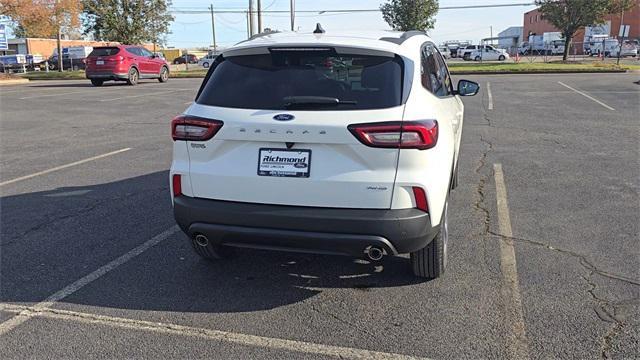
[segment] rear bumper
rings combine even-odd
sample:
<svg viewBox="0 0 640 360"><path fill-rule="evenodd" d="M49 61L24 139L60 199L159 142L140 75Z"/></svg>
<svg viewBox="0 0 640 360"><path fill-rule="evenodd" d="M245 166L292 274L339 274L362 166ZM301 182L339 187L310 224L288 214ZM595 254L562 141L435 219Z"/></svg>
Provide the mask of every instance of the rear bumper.
<svg viewBox="0 0 640 360"><path fill-rule="evenodd" d="M89 79L115 80L126 80L128 77L128 73L104 72L91 72L87 71L86 74L86 78Z"/></svg>
<svg viewBox="0 0 640 360"><path fill-rule="evenodd" d="M432 226L429 215L417 209L388 210L382 209L346 209L286 206L231 202L193 198L182 196L174 199L174 215L177 222L184 232L191 237L202 234L215 244L240 247L359 256L363 256L369 247L379 247L389 254L409 253L425 247L439 231L439 226Z"/></svg>

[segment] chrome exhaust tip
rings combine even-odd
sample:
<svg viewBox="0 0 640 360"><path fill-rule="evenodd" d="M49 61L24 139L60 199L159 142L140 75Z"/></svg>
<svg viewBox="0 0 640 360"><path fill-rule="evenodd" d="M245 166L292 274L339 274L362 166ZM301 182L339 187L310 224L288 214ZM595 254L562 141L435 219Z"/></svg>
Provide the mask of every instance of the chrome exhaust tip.
<svg viewBox="0 0 640 360"><path fill-rule="evenodd" d="M195 236L195 241L199 246L206 247L209 245L209 241L207 237L203 235L199 234Z"/></svg>
<svg viewBox="0 0 640 360"><path fill-rule="evenodd" d="M370 247L365 250L365 252L370 260L374 261L378 261L382 259L384 255L384 251L380 248L376 247Z"/></svg>

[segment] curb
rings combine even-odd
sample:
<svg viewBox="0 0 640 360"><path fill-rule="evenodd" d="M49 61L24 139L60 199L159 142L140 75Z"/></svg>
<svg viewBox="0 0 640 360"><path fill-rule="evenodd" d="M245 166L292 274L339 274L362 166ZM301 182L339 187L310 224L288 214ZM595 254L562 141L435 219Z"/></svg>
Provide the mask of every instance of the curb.
<svg viewBox="0 0 640 360"><path fill-rule="evenodd" d="M8 80L0 80L0 86L6 86L15 85L24 84L29 82L29 79L12 79Z"/></svg>
<svg viewBox="0 0 640 360"><path fill-rule="evenodd" d="M591 74L614 73L629 73L639 71L637 70L565 70L556 70L534 71L459 71L451 70L451 75L516 75L521 74L525 75L530 74Z"/></svg>

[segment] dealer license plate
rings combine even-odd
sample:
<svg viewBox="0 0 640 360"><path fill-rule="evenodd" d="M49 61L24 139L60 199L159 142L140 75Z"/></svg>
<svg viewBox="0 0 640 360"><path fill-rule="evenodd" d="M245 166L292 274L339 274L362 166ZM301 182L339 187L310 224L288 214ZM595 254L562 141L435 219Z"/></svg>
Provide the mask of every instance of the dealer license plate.
<svg viewBox="0 0 640 360"><path fill-rule="evenodd" d="M260 148L259 152L258 169L257 175L262 176L287 177L293 177L308 178L310 175L311 150L304 150L298 149L294 150L284 149Z"/></svg>

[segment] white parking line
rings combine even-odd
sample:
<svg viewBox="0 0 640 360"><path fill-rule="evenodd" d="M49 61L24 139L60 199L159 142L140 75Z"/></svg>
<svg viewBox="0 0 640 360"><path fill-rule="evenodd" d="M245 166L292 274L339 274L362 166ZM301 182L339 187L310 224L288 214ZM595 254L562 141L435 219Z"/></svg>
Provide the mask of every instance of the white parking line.
<svg viewBox="0 0 640 360"><path fill-rule="evenodd" d="M195 337L204 339L237 344L243 346L248 346L300 353L320 355L324 357L333 357L343 359L392 359L396 360L413 359L428 359L399 354L375 351L307 342L229 332L167 323L162 323L85 313L65 310L51 309L37 309L29 307L2 304L0 310L25 313L28 318L38 316L46 318L78 322L93 325L102 325L132 330L154 332L164 334Z"/></svg>
<svg viewBox="0 0 640 360"><path fill-rule="evenodd" d="M500 255L501 263L500 265L505 284L503 291L503 295L507 308L506 318L508 319L512 327L511 339L507 342L509 353L507 357L517 359L525 359L529 358L522 304L522 297L520 292L514 244L512 240L512 231L508 205L505 181L501 164L494 164L494 173L496 188L497 207L499 231L505 237L500 239Z"/></svg>
<svg viewBox="0 0 640 360"><path fill-rule="evenodd" d="M37 311L44 311L52 306L56 302L76 292L85 286L98 279L119 266L127 262L176 233L180 229L176 224L170 228L155 236L149 240L114 260L78 280L55 293L33 307ZM32 317L29 310L23 310L13 317L0 324L0 335L4 334L23 323Z"/></svg>
<svg viewBox="0 0 640 360"><path fill-rule="evenodd" d="M131 150L131 148L124 148L119 150L96 156L67 164L59 166L32 174L5 181L4 182L0 182L0 186L2 186L29 179L39 176L47 174L64 169L82 164L99 159L107 157L121 153Z"/></svg>
<svg viewBox="0 0 640 360"><path fill-rule="evenodd" d="M579 90L575 89L572 87L562 82L558 81L559 84L583 96L591 100L608 109L612 111L615 111L615 109L606 104L599 100L594 98L591 96Z"/></svg>
<svg viewBox="0 0 640 360"><path fill-rule="evenodd" d="M195 89L172 89L174 90L169 90L158 92L142 94L138 95L126 96L100 100L100 102L107 102L125 99L135 98L142 97L157 95L167 94L182 91L192 91Z"/></svg>
<svg viewBox="0 0 640 360"><path fill-rule="evenodd" d="M43 95L38 95L23 97L19 98L19 100L23 100L30 99L46 97L53 97L60 96L69 95L73 94L86 93L86 90L82 90L84 91L78 91L62 93L47 94Z"/></svg>
<svg viewBox="0 0 640 360"><path fill-rule="evenodd" d="M487 82L487 87L488 99L489 103L488 106L488 110L494 110L493 97L491 90L491 86L490 82Z"/></svg>

